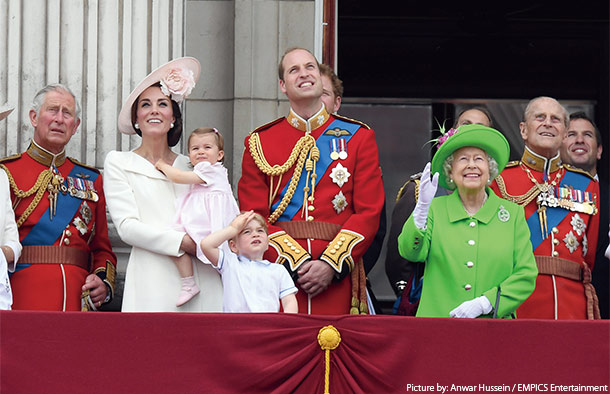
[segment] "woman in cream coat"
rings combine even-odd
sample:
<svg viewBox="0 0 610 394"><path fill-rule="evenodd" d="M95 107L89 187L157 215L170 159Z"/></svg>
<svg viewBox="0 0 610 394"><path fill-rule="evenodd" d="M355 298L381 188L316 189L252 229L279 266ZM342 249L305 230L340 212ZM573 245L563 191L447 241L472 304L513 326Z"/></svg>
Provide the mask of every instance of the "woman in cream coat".
<svg viewBox="0 0 610 394"><path fill-rule="evenodd" d="M0 170L0 226L0 247L1 251L0 256L0 310L7 310L11 309L12 301L12 293L9 279L8 272L14 272L16 263L20 256L22 247L19 241L19 236L11 201L10 196L10 189L7 174L2 170ZM0 110L0 120L4 119L14 109L4 106Z"/></svg>
<svg viewBox="0 0 610 394"><path fill-rule="evenodd" d="M126 273L122 312L222 312L222 284L218 274L212 267L193 258L195 280L202 291L188 303L180 307L174 306L180 289L180 275L170 256L179 256L185 251L193 256L196 255L195 244L186 233L172 229L176 197L188 191L188 185L172 184L154 165L159 158L182 170L188 170L189 158L172 152L170 146L176 145L182 133L182 120L178 103L189 94L200 72L199 62L193 58L180 58L167 63L147 76L130 94L119 115L119 131L126 134L139 134L142 138L142 145L130 152L108 152L104 167L104 186L109 212L122 240L132 246Z"/></svg>

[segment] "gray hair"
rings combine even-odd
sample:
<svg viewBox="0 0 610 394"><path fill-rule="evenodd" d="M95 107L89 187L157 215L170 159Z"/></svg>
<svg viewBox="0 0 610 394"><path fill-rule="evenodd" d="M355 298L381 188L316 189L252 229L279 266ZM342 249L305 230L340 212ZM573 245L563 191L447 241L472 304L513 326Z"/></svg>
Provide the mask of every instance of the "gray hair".
<svg viewBox="0 0 610 394"><path fill-rule="evenodd" d="M562 105L555 99L551 97L545 96L540 96L530 100L527 105L524 112L523 118L523 122L526 122L528 118L531 113L532 109L531 107L538 101L542 99L546 99L554 101L561 107L561 111L563 116L563 122L567 130L569 126L569 122L570 118L569 113L566 108Z"/></svg>
<svg viewBox="0 0 610 394"><path fill-rule="evenodd" d="M75 104L75 114L77 119L80 119L80 115L81 111L80 104L75 95L68 87L59 83L54 84L50 84L46 86L37 92L33 100L31 108L35 111L37 115L40 115L40 110L45 99L47 93L54 91L63 91L69 93L73 97Z"/></svg>
<svg viewBox="0 0 610 394"><path fill-rule="evenodd" d="M443 169L443 175L447 181L446 182L450 190L455 190L456 186L454 182L449 182L450 177L448 176L451 172L452 166L454 159L454 153L448 156L444 162L442 167ZM489 170L490 176L489 175L488 185L497 177L499 173L498 164L496 160L488 154L486 152L486 157L488 161L489 166Z"/></svg>

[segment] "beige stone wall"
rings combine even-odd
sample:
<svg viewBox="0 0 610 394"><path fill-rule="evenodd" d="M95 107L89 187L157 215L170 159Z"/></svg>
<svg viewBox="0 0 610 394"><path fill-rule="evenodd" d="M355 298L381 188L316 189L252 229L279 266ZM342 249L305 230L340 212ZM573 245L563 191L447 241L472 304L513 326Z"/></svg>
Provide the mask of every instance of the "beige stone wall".
<svg viewBox="0 0 610 394"><path fill-rule="evenodd" d="M315 43L319 41L316 31L316 12L320 5L314 1L242 0L229 1L187 0L185 14L185 32L186 54L198 58L202 63L202 78L188 103L187 114L187 131L202 126L216 126L225 138L226 164L231 172L231 177L235 192L240 173L244 139L250 131L287 113L288 107L286 99L279 89L277 73L277 65L283 52L290 47L301 46L315 51L319 46Z"/></svg>

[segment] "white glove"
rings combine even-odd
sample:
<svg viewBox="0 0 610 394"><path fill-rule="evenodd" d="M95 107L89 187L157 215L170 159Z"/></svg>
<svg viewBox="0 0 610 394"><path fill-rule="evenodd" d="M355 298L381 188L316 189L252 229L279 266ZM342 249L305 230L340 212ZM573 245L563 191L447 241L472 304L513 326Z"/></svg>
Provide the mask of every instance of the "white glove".
<svg viewBox="0 0 610 394"><path fill-rule="evenodd" d="M435 173L431 179L430 176L430 162L428 162L423 170L419 187L419 195L417 203L413 211L413 217L416 227L423 231L426 227L427 217L430 204L436 193L438 185L439 172Z"/></svg>
<svg viewBox="0 0 610 394"><path fill-rule="evenodd" d="M485 296L481 296L472 300L464 302L456 308L450 311L450 317L465 318L475 318L482 315L490 313L492 309L492 306L489 300Z"/></svg>

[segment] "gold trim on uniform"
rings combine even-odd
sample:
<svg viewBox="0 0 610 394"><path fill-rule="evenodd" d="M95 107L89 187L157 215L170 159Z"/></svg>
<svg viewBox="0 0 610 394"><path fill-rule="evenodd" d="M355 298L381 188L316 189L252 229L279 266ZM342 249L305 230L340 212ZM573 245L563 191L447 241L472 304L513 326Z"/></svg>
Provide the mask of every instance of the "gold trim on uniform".
<svg viewBox="0 0 610 394"><path fill-rule="evenodd" d="M330 264L337 272L341 272L344 263L348 264L350 273L354 267L354 263L351 254L353 247L364 240L364 236L353 231L342 229L337 235L328 245L326 249L320 258L322 260Z"/></svg>
<svg viewBox="0 0 610 394"><path fill-rule="evenodd" d="M64 163L66 159L65 150L56 155L41 147L36 142L32 140L30 145L26 151L29 156L37 162L48 167L54 165L58 167Z"/></svg>
<svg viewBox="0 0 610 394"><path fill-rule="evenodd" d="M554 172L558 170L561 166L561 160L559 154L551 159L548 159L533 152L526 146L521 160L526 166L536 171L544 173L547 169L549 174Z"/></svg>
<svg viewBox="0 0 610 394"><path fill-rule="evenodd" d="M317 129L321 126L328 120L330 116L326 110L323 103L321 109L315 114L307 120L303 118L294 112L291 107L288 117L287 115L287 120L291 126L301 131L306 132L310 132Z"/></svg>
<svg viewBox="0 0 610 394"><path fill-rule="evenodd" d="M269 236L269 243L277 252L280 258L283 258L289 261L291 271L295 271L302 263L311 258L310 254L304 249L289 235L283 231L279 231Z"/></svg>

